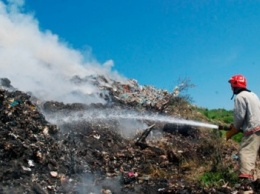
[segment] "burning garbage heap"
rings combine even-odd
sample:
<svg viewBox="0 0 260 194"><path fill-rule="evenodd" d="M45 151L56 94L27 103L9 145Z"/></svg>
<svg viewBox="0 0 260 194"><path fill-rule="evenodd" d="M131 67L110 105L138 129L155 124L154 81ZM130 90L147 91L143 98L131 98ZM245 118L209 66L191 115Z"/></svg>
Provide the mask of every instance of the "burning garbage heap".
<svg viewBox="0 0 260 194"><path fill-rule="evenodd" d="M167 106L168 103L172 97L177 97L179 93L177 86L174 90L173 93L169 93L167 90L157 89L151 86L144 85L144 86L138 84L137 80L131 79L125 80L124 83L108 79L103 76L86 76L85 78L81 78L77 76L74 76L71 81L76 84L91 83L96 86L101 90L99 91L106 91L100 94L105 99L108 101L112 101L112 104L116 102L125 105L125 104L130 105L136 107L150 109L162 112Z"/></svg>
<svg viewBox="0 0 260 194"><path fill-rule="evenodd" d="M1 102L0 125L0 156L1 160L0 171L0 193L128 193L216 193L220 191L229 193L233 188L204 188L193 179L195 171L210 163L214 163L217 154L222 154L219 150L215 153L216 145L221 146L219 142L212 143L208 140L210 136L194 128L190 128L183 133L181 129L175 130L174 125L163 128L158 124L151 125L145 130L138 133L134 139L124 138L114 122L77 122L65 123L58 127L48 122L35 104L30 100L31 96L18 90L10 91L1 88L0 93ZM56 102L46 102L43 106L45 111L60 112L76 111L81 110L88 111L88 107L81 104L73 104L69 105ZM222 158L228 158L236 148L222 145L225 154ZM143 139L139 139L144 133L153 130L152 136L145 135ZM161 133L160 138L156 138L156 132Z"/></svg>

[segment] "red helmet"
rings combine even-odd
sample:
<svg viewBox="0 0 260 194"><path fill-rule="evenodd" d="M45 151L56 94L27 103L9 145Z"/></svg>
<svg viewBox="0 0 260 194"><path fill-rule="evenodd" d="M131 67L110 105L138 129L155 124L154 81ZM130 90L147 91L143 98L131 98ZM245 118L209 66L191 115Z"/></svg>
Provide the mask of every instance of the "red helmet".
<svg viewBox="0 0 260 194"><path fill-rule="evenodd" d="M228 82L232 85L230 86L234 88L237 87L242 88L246 88L247 83L246 79L243 75L239 74L240 75L235 75L230 78Z"/></svg>

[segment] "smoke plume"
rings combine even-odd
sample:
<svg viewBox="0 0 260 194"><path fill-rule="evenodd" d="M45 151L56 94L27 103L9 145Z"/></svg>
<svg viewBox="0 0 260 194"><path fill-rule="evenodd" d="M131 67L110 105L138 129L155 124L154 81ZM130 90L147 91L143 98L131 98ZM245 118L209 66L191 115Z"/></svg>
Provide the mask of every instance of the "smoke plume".
<svg viewBox="0 0 260 194"><path fill-rule="evenodd" d="M70 80L76 76L83 79L89 76L95 76L100 75L104 76L107 80L111 79L121 81L126 80L116 72L111 70L114 61L109 60L103 64L98 63L89 53L89 59L85 59L83 54L79 51L69 47L67 43L60 41L58 35L54 34L49 30L44 31L40 30L38 20L30 13L26 13L22 12L24 4L23 0L10 0L5 3L0 0L0 59L1 63L0 78L6 78L10 79L13 86L18 89L26 92L29 91L35 96L40 99L61 101L67 103L78 102L85 103L104 102L98 95L99 89L91 82L84 82L84 84L77 84Z"/></svg>

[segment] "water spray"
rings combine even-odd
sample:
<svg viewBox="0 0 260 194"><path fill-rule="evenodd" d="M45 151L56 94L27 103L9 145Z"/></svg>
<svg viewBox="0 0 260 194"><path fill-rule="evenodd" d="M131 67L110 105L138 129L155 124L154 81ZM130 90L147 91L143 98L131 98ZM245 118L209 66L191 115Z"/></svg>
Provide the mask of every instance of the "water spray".
<svg viewBox="0 0 260 194"><path fill-rule="evenodd" d="M59 114L54 115L52 114L48 116L47 114L47 117L50 122L58 124L73 122L85 121L89 122L98 121L115 120L126 119L131 120L146 121L150 121L158 123L165 123L183 125L202 127L214 129L218 129L217 125L210 124L192 120L186 120L184 119L161 115L155 114L150 114L144 113L144 114L132 111L126 110L128 111L118 110L110 110L104 109L106 110L99 110L95 109L93 110L81 111L77 112L73 112L62 116Z"/></svg>

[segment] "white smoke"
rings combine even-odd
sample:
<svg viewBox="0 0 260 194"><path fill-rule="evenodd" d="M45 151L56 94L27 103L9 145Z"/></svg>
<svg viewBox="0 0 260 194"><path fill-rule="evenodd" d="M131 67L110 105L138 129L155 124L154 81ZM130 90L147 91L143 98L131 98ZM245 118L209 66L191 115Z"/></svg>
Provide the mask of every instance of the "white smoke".
<svg viewBox="0 0 260 194"><path fill-rule="evenodd" d="M39 27L38 21L34 18L33 14L22 12L24 3L24 0L10 0L6 3L0 0L0 68L0 78L8 78L14 87L25 92L29 91L38 98L46 100L53 100L62 101L66 103L79 102L88 103L104 101L97 94L99 88L90 82L78 85L69 80L76 75L81 78L92 75L102 75L108 79L112 78L113 80L124 81L125 79L116 72L112 72L113 61L109 60L103 64L99 64L95 59L91 57L91 53L88 54L90 57L87 62L79 51L69 47L67 43L60 41L58 36L47 30L42 32Z"/></svg>
<svg viewBox="0 0 260 194"><path fill-rule="evenodd" d="M31 13L23 13L24 0L9 0L5 4L3 0L0 0L0 78L7 78L11 80L11 83L14 87L26 92L30 92L39 99L61 101L65 103L79 102L84 103L103 102L104 100L99 97L100 90L96 85L91 82L83 82L79 84L71 81L74 76L84 79L87 76L103 76L108 80L112 80L124 82L127 80L111 69L113 66L113 61L109 60L103 64L99 64L88 52L88 61L81 52L69 47L66 43L59 40L59 37L48 30L44 31L40 30L38 22ZM158 115L149 115L147 119L144 115L137 115L133 113L126 112L113 114L109 112L102 115L103 111L97 113L93 112L89 113L95 115L84 115L84 119L116 119L135 120L146 119L152 121L158 121L171 122L180 124L184 123L189 125L216 128L216 126L195 122L162 117L158 117ZM141 124L137 122L137 127ZM77 119L81 118L77 115Z"/></svg>

